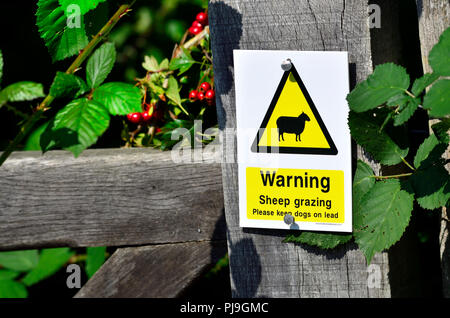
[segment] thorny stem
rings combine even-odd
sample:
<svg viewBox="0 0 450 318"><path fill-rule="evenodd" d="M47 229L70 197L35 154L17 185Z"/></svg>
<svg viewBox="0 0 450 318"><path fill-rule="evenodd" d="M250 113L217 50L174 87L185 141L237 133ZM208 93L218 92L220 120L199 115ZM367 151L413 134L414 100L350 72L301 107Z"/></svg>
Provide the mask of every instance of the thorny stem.
<svg viewBox="0 0 450 318"><path fill-rule="evenodd" d="M121 5L114 15L111 18L93 38L88 44L80 53L78 56L66 71L67 74L71 74L75 72L96 47L104 38L124 15L130 11L130 7L134 4L136 0L132 0L129 4L125 4ZM35 111L22 126L19 133L3 152L0 157L0 167L4 162L20 143L28 134L34 126L35 123L43 116L44 112L50 109L50 106L54 99L54 97L49 94L45 98L37 107Z"/></svg>

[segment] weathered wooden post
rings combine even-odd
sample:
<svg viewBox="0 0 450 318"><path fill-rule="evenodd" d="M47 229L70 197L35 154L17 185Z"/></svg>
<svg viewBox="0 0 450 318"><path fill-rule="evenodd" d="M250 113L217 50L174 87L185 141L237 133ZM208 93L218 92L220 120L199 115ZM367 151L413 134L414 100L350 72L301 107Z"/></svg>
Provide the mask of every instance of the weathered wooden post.
<svg viewBox="0 0 450 318"><path fill-rule="evenodd" d="M439 0L416 0L419 23L419 32L422 58L422 62L424 73L433 72L428 62L428 55L432 48L439 40L439 36L444 30L450 26L450 2ZM440 239L441 264L442 272L443 293L444 297L450 297L450 240L449 233L450 229L449 220L449 212L444 208L442 212ZM450 154L447 148L445 155L449 160ZM437 120L430 120L430 126Z"/></svg>
<svg viewBox="0 0 450 318"><path fill-rule="evenodd" d="M222 169L226 218L228 229L227 235L230 260L232 292L234 297L390 297L390 288L388 277L388 258L386 253L377 254L368 268L363 255L354 245L350 244L329 252L281 242L288 232L269 230L243 229L239 227L238 214L238 185L235 136L228 132L236 127L233 73L233 49L310 50L349 51L351 86L367 77L372 72L372 65L367 1L355 0L262 1L250 0L212 0L209 6L209 11L216 90L218 97L217 111L223 142L223 158ZM367 159L360 148L357 157ZM368 284L368 278L373 279L374 284ZM380 168L373 165L377 173Z"/></svg>

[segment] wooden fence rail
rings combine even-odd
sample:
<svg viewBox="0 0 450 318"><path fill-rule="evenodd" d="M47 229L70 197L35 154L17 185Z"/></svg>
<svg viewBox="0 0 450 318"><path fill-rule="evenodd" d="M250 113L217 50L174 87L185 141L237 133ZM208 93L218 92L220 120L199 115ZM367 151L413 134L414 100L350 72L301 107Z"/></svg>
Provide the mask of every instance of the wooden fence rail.
<svg viewBox="0 0 450 318"><path fill-rule="evenodd" d="M138 149L107 149L103 150L88 150L76 159L66 151L51 151L42 156L39 152L15 152L0 170L0 250L20 249L55 246L125 246L184 242L217 239L225 239L225 223L223 219L223 198L220 165L206 160L202 164L174 164L169 152Z"/></svg>

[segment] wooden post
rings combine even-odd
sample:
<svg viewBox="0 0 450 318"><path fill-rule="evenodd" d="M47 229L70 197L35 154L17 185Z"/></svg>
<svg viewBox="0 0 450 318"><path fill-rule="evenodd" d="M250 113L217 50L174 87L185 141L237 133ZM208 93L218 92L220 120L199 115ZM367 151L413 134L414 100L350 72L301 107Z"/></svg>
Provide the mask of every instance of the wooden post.
<svg viewBox="0 0 450 318"><path fill-rule="evenodd" d="M416 0L419 23L419 32L421 48L423 69L424 73L433 72L428 62L428 55L434 45L439 41L439 37L444 30L450 26L450 2L443 0ZM450 230L449 219L449 212L443 207L442 214L440 237L440 248L442 275L443 293L444 297L450 297L450 238L449 234ZM450 160L450 152L448 148L444 156ZM430 120L430 126L436 122L436 120ZM448 164L446 169L450 171Z"/></svg>
<svg viewBox="0 0 450 318"><path fill-rule="evenodd" d="M390 285L387 277L388 269L388 258L386 253L377 254L372 261L372 266L368 268L364 257L354 244L348 244L331 251L325 251L305 246L282 243L283 238L287 235L286 231L243 229L238 226L238 191L235 135L231 131L236 127L235 112L235 97L233 77L232 49L315 50L336 50L349 52L351 79L351 85L366 78L372 72L372 66L367 1L355 0L262 1L250 0L212 0L209 5L209 14L215 77L215 86L218 98L217 105L218 117L223 145L223 158L222 169L226 218L228 229L227 235L230 261L232 292L234 297L390 297ZM369 160L362 151L358 148L358 157ZM380 167L372 165L378 174ZM369 278L373 284L367 284Z"/></svg>

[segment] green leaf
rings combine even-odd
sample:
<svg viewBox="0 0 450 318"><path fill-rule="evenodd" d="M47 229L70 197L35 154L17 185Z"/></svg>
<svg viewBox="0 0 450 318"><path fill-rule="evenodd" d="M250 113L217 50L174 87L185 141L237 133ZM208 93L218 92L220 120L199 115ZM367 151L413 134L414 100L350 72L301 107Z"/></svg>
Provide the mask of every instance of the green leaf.
<svg viewBox="0 0 450 318"><path fill-rule="evenodd" d="M38 254L37 250L24 250L22 251L16 251L0 252L0 263L4 268L9 269L16 271L22 272L23 271L27 271L33 269L37 265L38 261Z"/></svg>
<svg viewBox="0 0 450 318"><path fill-rule="evenodd" d="M351 234L337 234L314 232L301 232L298 236L294 235L290 235L282 242L302 243L307 244L312 246L316 246L323 249L332 249L341 244L346 243L351 240L352 236Z"/></svg>
<svg viewBox="0 0 450 318"><path fill-rule="evenodd" d="M409 148L403 145L391 136L402 137L402 133L394 131L390 134L386 130L380 130L381 125L378 121L383 118L385 114L369 112L365 113L356 113L351 111L349 115L349 125L352 136L358 144L364 147L376 160L385 165L394 165L400 163L402 160L408 154ZM378 115L375 117L372 115L374 114Z"/></svg>
<svg viewBox="0 0 450 318"><path fill-rule="evenodd" d="M143 68L150 72L156 72L160 69L159 66L158 62L154 56L146 56L144 57L144 61L142 64Z"/></svg>
<svg viewBox="0 0 450 318"><path fill-rule="evenodd" d="M30 286L52 275L58 271L74 254L69 248L54 248L50 249L42 249L38 265L23 278L23 282L26 286Z"/></svg>
<svg viewBox="0 0 450 318"><path fill-rule="evenodd" d="M141 94L139 89L133 85L119 82L111 82L103 85L94 91L93 99L104 105L112 115L125 115L129 113L142 111L141 100Z"/></svg>
<svg viewBox="0 0 450 318"><path fill-rule="evenodd" d="M80 11L81 15L83 15L89 11L95 9L98 5L98 4L107 1L105 0L58 0L64 11L67 17L71 14L71 10L68 10L68 6L75 4L79 6Z"/></svg>
<svg viewBox="0 0 450 318"><path fill-rule="evenodd" d="M98 269L102 266L105 261L106 256L105 255L106 251L106 247L88 247L87 250L86 271L87 274L89 278L93 276Z"/></svg>
<svg viewBox="0 0 450 318"><path fill-rule="evenodd" d="M377 66L372 74L364 81L358 84L352 92L347 97L350 109L356 112L363 112L374 108L386 102L397 95L402 95L409 86L410 80L405 68L392 63L388 63Z"/></svg>
<svg viewBox="0 0 450 318"><path fill-rule="evenodd" d="M172 59L169 66L170 70L179 70L179 74L177 75L180 75L190 69L195 62L196 62L188 51L182 48L182 51L179 57Z"/></svg>
<svg viewBox="0 0 450 318"><path fill-rule="evenodd" d="M169 60L166 58L160 63L159 68L159 69L164 70L169 69Z"/></svg>
<svg viewBox="0 0 450 318"><path fill-rule="evenodd" d="M415 80L411 90L413 95L418 96L430 85L434 82L439 78L439 75L435 73L429 73L425 74L421 77Z"/></svg>
<svg viewBox="0 0 450 318"><path fill-rule="evenodd" d="M38 8L36 13L38 30L46 45L54 61L62 60L77 54L88 44L88 39L86 35L85 28L82 15L80 18L80 27L69 28L67 22L67 18L65 14L64 8L59 5L58 0L38 0Z"/></svg>
<svg viewBox="0 0 450 318"><path fill-rule="evenodd" d="M369 165L362 161L358 160L352 188L353 213L354 217L354 224L356 219L357 219L359 215L360 207L362 200L365 194L374 186L375 182L374 173L372 169Z"/></svg>
<svg viewBox="0 0 450 318"><path fill-rule="evenodd" d="M411 176L410 180L415 193L416 199L420 206L425 209L433 210L444 206L450 198L450 182L448 173L442 165L437 166L431 166L426 169L421 169L419 170Z"/></svg>
<svg viewBox="0 0 450 318"><path fill-rule="evenodd" d="M7 280L12 280L19 276L20 274L20 272L8 270L0 270L0 281ZM1 285L1 281L0 283Z"/></svg>
<svg viewBox="0 0 450 318"><path fill-rule="evenodd" d="M86 71L87 83L91 88L96 88L101 85L111 71L114 65L116 58L116 53L115 48L113 43L105 43L95 51L89 59L87 63Z"/></svg>
<svg viewBox="0 0 450 318"><path fill-rule="evenodd" d="M450 80L446 79L443 79L438 81L431 87L427 93L424 98L423 107L429 110L429 115L433 117L442 117L446 116L450 114Z"/></svg>
<svg viewBox="0 0 450 318"><path fill-rule="evenodd" d="M26 287L21 283L13 280L4 280L0 281L0 298L27 298L28 294Z"/></svg>
<svg viewBox="0 0 450 318"><path fill-rule="evenodd" d="M354 238L366 257L368 263L370 263L375 253L389 248L401 238L409 222L413 205L413 195L401 189L400 181L391 179L384 181L380 181L375 184L364 197L361 203L361 222L354 230Z"/></svg>
<svg viewBox="0 0 450 318"><path fill-rule="evenodd" d="M424 165L423 163L427 162L427 166L433 163L439 159L447 148L447 145L443 143L440 143L436 137L437 136L433 134L424 140L424 141L419 147L415 156L414 161L414 165L417 169Z"/></svg>
<svg viewBox="0 0 450 318"><path fill-rule="evenodd" d="M23 81L25 82L18 82L10 85L4 88L0 93L0 107L4 105L7 102L29 101L38 98L44 97L45 95L43 91L43 87L42 84L31 82Z"/></svg>
<svg viewBox="0 0 450 318"><path fill-rule="evenodd" d="M448 144L450 140L448 133L450 129L450 118L444 118L437 123L432 125L432 129L437 137L440 141L446 144Z"/></svg>
<svg viewBox="0 0 450 318"><path fill-rule="evenodd" d="M409 99L406 105L399 113L394 116L394 126L399 126L408 121L415 112L419 106L420 102L420 98L413 98Z"/></svg>
<svg viewBox="0 0 450 318"><path fill-rule="evenodd" d="M443 76L450 76L450 26L441 35L439 41L432 49L429 54L429 63L433 70L435 72Z"/></svg>
<svg viewBox="0 0 450 318"><path fill-rule="evenodd" d="M172 76L170 76L168 82L168 87L166 91L166 96L177 105L181 105L181 98L179 92L178 83L176 79Z"/></svg>
<svg viewBox="0 0 450 318"><path fill-rule="evenodd" d="M64 148L72 152L77 157L82 151L95 143L100 135L101 136L108 127L110 118L107 109L97 101L84 98L80 98L72 101L57 113L54 124L53 131L55 134L55 139L59 142L65 144ZM65 139L71 140L71 134L76 134L78 142L78 144L70 145Z"/></svg>
<svg viewBox="0 0 450 318"><path fill-rule="evenodd" d="M24 146L24 150L29 151L38 151L43 150L41 147L41 136L45 131L47 128L50 122L46 122L31 132L26 141Z"/></svg>
<svg viewBox="0 0 450 318"><path fill-rule="evenodd" d="M3 68L4 64L2 51L0 49L0 83L1 85L1 81L3 76Z"/></svg>
<svg viewBox="0 0 450 318"><path fill-rule="evenodd" d="M77 76L72 74L68 74L61 72L57 72L53 82L50 89L50 95L56 98L65 97L77 97L87 92L88 89L86 84L81 78Z"/></svg>

